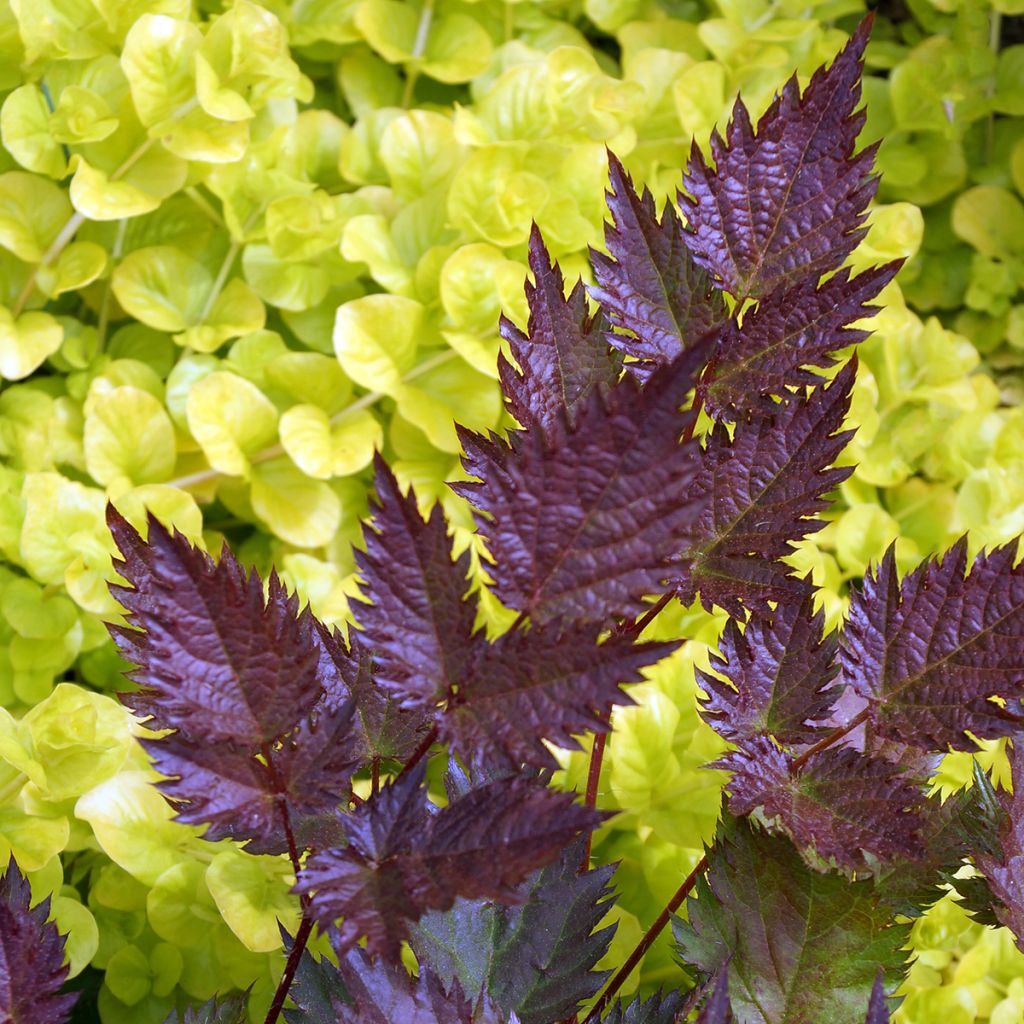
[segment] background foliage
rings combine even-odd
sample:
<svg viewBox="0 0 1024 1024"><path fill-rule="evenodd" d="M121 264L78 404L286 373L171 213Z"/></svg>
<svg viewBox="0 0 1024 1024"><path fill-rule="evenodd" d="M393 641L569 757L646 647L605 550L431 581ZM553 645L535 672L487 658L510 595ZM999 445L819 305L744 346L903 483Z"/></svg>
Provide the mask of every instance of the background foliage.
<svg viewBox="0 0 1024 1024"><path fill-rule="evenodd" d="M121 668L101 622L118 614L106 591L112 546L101 515L108 496L138 526L147 507L214 551L223 537L264 571L273 563L328 622L344 623L353 586L352 541L365 508L372 450L381 447L401 481L444 504L462 546L473 546L470 515L444 482L461 476L453 419L479 430L504 424L496 378L498 309L523 326L526 240L534 217L568 276L585 272L584 249L601 241L607 145L662 199L677 186L692 136L704 144L738 90L756 114L795 67L804 75L832 56L863 12L860 0L576 0L564 1L236 0L0 0L0 840L0 858L11 848L70 936L71 971L93 992L105 1023L160 1021L175 998L205 999L225 982L252 987L254 1013L269 1001L280 940L275 919L296 920L285 862L198 840L196 831L171 822L128 715L112 697ZM1024 532L1024 298L1024 4L916 0L883 5L868 54L868 140L881 137L882 184L859 265L911 256L864 343L852 417L860 429L848 456L858 464L831 523L795 559L824 588L831 621L843 615L845 586L895 538L902 570L967 531L974 549ZM720 777L701 768L722 746L695 714L693 665L704 665L722 622L695 608L663 613L651 633L695 638L632 691L639 705L617 712L600 805L623 811L597 837L597 859L619 861L619 929L608 960L621 961L698 857L718 818ZM982 928L947 899L913 927L914 956L902 1021L1024 1020L1024 960L1004 933ZM651 986L678 976L663 937L631 984ZM938 777L948 789L967 783L970 758L951 756ZM580 785L586 757L565 758L564 784ZM489 625L500 628L504 612L484 604Z"/></svg>

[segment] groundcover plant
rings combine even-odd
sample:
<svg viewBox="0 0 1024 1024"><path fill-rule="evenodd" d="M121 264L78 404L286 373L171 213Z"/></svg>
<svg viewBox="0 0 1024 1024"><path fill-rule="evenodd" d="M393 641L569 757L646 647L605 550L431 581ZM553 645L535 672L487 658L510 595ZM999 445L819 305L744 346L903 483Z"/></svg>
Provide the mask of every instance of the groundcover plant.
<svg viewBox="0 0 1024 1024"><path fill-rule="evenodd" d="M794 77L754 128L741 102L707 158L694 146L678 203L661 214L610 154L608 255L593 254L595 287L566 289L538 231L530 242L529 330L502 323L513 361L501 359L502 390L520 428L504 436L461 430L467 481L453 485L471 504L489 556L490 591L515 617L505 633L477 629L482 593L471 592L468 553L455 556L441 507L425 518L378 456L375 504L357 557L364 596L347 639L317 619L277 578L246 571L226 548L217 563L151 516L146 540L111 505L107 520L122 557L115 593L128 619L110 628L138 687L122 695L151 731L144 743L180 821L291 863L302 910L266 1020L542 1024L574 1020L591 997L585 1020L669 1024L696 1012L704 1022L884 1021L904 969L910 920L953 886L980 922L999 922L1023 936L1024 758L1011 752L1016 794L998 794L978 769L973 788L941 803L928 789L939 755L1017 733L1021 722L1024 580L1014 542L969 559L966 541L901 578L892 549L853 594L843 633L826 630L812 584L782 561L797 540L820 527L829 494L852 470L833 465L852 436L844 427L857 360L821 375L866 334L860 325L898 262L851 274L842 265L863 235L864 211L874 192L873 148L855 151L865 22L829 69L817 72L802 96ZM676 597L723 609L730 617L712 668L701 675L704 716L731 747L715 766L728 773L728 811L711 846L613 977L594 969L612 939L601 922L614 900L612 866L590 867L590 835L605 816L595 808L603 745L595 741L583 800L547 785L557 763L549 744L572 748L588 730L604 738L625 690L682 641L642 641L639 636ZM0 1012L15 1022L67 1020L61 943L13 862L0 888ZM672 929L694 987L622 1005L615 996L645 950L681 907ZM180 1019L229 1023L246 1019L245 995L224 993Z"/></svg>

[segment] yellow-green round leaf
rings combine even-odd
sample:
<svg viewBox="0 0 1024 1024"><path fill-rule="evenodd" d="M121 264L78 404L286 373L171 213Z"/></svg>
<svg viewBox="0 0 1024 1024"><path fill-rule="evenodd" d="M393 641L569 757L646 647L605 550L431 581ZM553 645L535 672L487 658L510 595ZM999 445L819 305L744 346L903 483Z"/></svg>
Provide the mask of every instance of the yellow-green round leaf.
<svg viewBox="0 0 1024 1024"><path fill-rule="evenodd" d="M262 301L252 288L242 278L232 278L219 294L201 323L175 335L173 340L184 346L200 352L213 352L228 340L248 333L262 330L266 321L266 310Z"/></svg>
<svg viewBox="0 0 1024 1024"><path fill-rule="evenodd" d="M128 255L113 272L112 285L114 294L125 311L146 325L162 331L183 331L198 322L211 284L210 274L201 264L175 246L155 246L136 250Z"/></svg>
<svg viewBox="0 0 1024 1024"><path fill-rule="evenodd" d="M48 313L35 311L24 313L15 321L10 311L0 306L0 377L9 380L20 380L32 373L51 355L59 349L64 339L64 330L60 322Z"/></svg>
<svg viewBox="0 0 1024 1024"><path fill-rule="evenodd" d="M193 59L202 39L202 35L197 25L187 20L180 20L161 14L144 14L130 28L125 39L121 55L121 66L128 81L134 105L141 123L148 127L168 118L194 95Z"/></svg>
<svg viewBox="0 0 1024 1024"><path fill-rule="evenodd" d="M28 814L17 807L0 808L0 857L5 862L13 855L23 871L32 871L41 869L56 855L66 848L70 835L70 827L67 817L45 817L38 814Z"/></svg>
<svg viewBox="0 0 1024 1024"><path fill-rule="evenodd" d="M99 947L99 930L95 919L89 909L78 900L67 896L56 896L51 903L51 915L55 922L60 933L66 936L65 955L69 964L69 977L75 977L91 962Z"/></svg>
<svg viewBox="0 0 1024 1024"><path fill-rule="evenodd" d="M1024 251L1024 205L1011 191L993 186L976 186L960 194L952 206L952 226L955 233L984 255L996 259L1004 259Z"/></svg>
<svg viewBox="0 0 1024 1024"><path fill-rule="evenodd" d="M19 164L28 170L59 179L67 172L67 162L63 149L51 133L49 109L41 90L34 83L20 86L8 95L0 112L0 142Z"/></svg>
<svg viewBox="0 0 1024 1024"><path fill-rule="evenodd" d="M265 302L280 309L291 311L302 311L317 305L326 295L331 284L330 273L315 260L309 263L284 261L275 256L270 246L263 244L248 244L243 253L242 265L245 279Z"/></svg>
<svg viewBox="0 0 1024 1024"><path fill-rule="evenodd" d="M58 142L73 145L102 141L117 129L119 122L104 98L92 90L79 85L71 85L65 87L50 121L51 133Z"/></svg>
<svg viewBox="0 0 1024 1024"><path fill-rule="evenodd" d="M404 113L389 122L383 132L380 143L380 158L388 172L393 187L401 194L412 196L423 194L446 183L465 157L465 150L456 138L451 119L433 111L415 110Z"/></svg>
<svg viewBox="0 0 1024 1024"><path fill-rule="evenodd" d="M250 457L274 441L277 433L278 413L272 402L251 382L231 372L218 371L208 375L194 385L188 395L186 410L189 431L202 448L212 467L223 473L242 476L248 472Z"/></svg>
<svg viewBox="0 0 1024 1024"><path fill-rule="evenodd" d="M318 405L302 404L293 407L282 415L279 427L282 446L299 468L308 475L320 479L349 475L359 472L372 460L373 452L383 446L383 430L373 415L365 410L359 410L341 417L334 423Z"/></svg>
<svg viewBox="0 0 1024 1024"><path fill-rule="evenodd" d="M286 261L295 261L308 259L338 245L344 224L337 201L326 193L319 190L311 194L287 196L277 199L266 210L266 227L271 249L276 258Z"/></svg>
<svg viewBox="0 0 1024 1024"><path fill-rule="evenodd" d="M107 260L106 250L96 243L88 241L77 241L69 244L61 252L55 264L41 266L37 274L36 282L41 291L53 298L67 292L81 289L99 278L106 268Z"/></svg>
<svg viewBox="0 0 1024 1024"><path fill-rule="evenodd" d="M20 171L10 171L0 175L0 245L14 253L18 258L30 263L39 263L72 214L71 206L66 192L49 179Z"/></svg>
<svg viewBox="0 0 1024 1024"><path fill-rule="evenodd" d="M206 884L227 925L243 944L253 952L270 952L282 948L281 924L293 935L299 923L298 899L290 895L280 869L280 862L268 857L259 857L229 849L215 857L206 872Z"/></svg>
<svg viewBox="0 0 1024 1024"><path fill-rule="evenodd" d="M329 543L337 531L341 521L341 501L329 484L305 476L289 459L275 459L252 467L251 503L253 510L274 534L288 543L305 548L320 547Z"/></svg>
<svg viewBox="0 0 1024 1024"><path fill-rule="evenodd" d="M361 297L342 305L337 312L334 333L335 350L342 367L351 379L365 388L394 396L398 394L402 386L402 376L413 367L423 318L423 306L414 300L396 295L377 294Z"/></svg>
<svg viewBox="0 0 1024 1024"><path fill-rule="evenodd" d="M82 154L75 154L72 160L75 169L70 186L70 197L75 209L91 220L104 221L137 217L157 209L162 201L183 187L187 181L188 164L164 149L159 143L155 143L131 163L126 162L109 172L91 163Z"/></svg>
<svg viewBox="0 0 1024 1024"><path fill-rule="evenodd" d="M106 485L124 476L134 484L154 483L168 479L173 472L177 455L173 426L163 404L146 391L133 387L118 387L106 393L91 408L86 418L84 430L84 448L87 468L94 481Z"/></svg>

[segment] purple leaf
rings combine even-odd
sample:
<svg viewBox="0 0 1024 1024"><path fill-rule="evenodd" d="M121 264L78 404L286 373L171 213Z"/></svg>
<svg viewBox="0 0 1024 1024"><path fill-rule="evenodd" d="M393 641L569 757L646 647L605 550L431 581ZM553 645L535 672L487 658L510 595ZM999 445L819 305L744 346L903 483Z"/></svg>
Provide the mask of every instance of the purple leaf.
<svg viewBox="0 0 1024 1024"><path fill-rule="evenodd" d="M477 602L467 599L469 563L468 552L453 562L446 523L439 505L434 506L426 523L420 515L413 492L404 497L392 472L378 454L375 460L378 503L369 527L364 532L366 550L355 555L370 603L361 605L355 611L366 632L361 642L370 650L376 666L374 681L396 696L403 707L431 708L453 691L464 677L473 655L473 629Z"/></svg>
<svg viewBox="0 0 1024 1024"><path fill-rule="evenodd" d="M747 816L757 810L760 818L789 837L813 867L833 865L845 871L866 870L872 862L884 862L902 855L913 859L923 852L920 839L922 791L901 778L899 770L888 762L870 758L848 748L825 750L812 756L799 770L794 770L792 758L765 737L757 737L714 763L714 767L731 771L729 809L735 815Z"/></svg>
<svg viewBox="0 0 1024 1024"><path fill-rule="evenodd" d="M77 998L75 994L59 995L69 969L64 963L65 941L53 923L48 923L51 902L48 897L30 909L31 895L29 884L12 857L0 882L0 1019L6 1024L66 1024Z"/></svg>
<svg viewBox="0 0 1024 1024"><path fill-rule="evenodd" d="M696 1024L730 1024L732 1017L728 996L728 972L724 970L714 983L712 993L697 1018Z"/></svg>
<svg viewBox="0 0 1024 1024"><path fill-rule="evenodd" d="M114 567L131 586L111 585L111 592L127 610L132 628L109 627L122 656L140 667L129 676L143 686L140 691L124 695L124 701L140 714L150 716L150 729L176 728L201 741L259 747L286 735L311 711L321 693L313 618L307 609L299 613L298 596L288 594L275 573L270 575L267 598L256 571L246 574L226 547L217 565L176 531L171 534L151 515L147 543L110 504L107 515L110 530L125 560Z"/></svg>
<svg viewBox="0 0 1024 1024"><path fill-rule="evenodd" d="M501 382L512 413L523 427L535 427L544 432L556 426L564 415L571 425L594 387L612 387L619 375L619 369L610 352L605 336L603 316L589 313L584 286L578 281L566 299L563 276L556 262L553 266L538 227L534 224L529 242L529 262L535 283L525 285L530 312L527 336L503 315L500 325L502 335L509 344L519 370L500 354L498 364Z"/></svg>
<svg viewBox="0 0 1024 1024"><path fill-rule="evenodd" d="M689 225L686 240L698 263L710 272L722 288L738 298L759 297L800 280L817 277L838 267L864 236L864 214L878 184L871 172L876 145L853 155L855 141L865 120L864 111L854 112L860 102L862 58L873 19L867 17L829 69L818 69L801 97L796 75L791 78L760 120L755 133L743 102L737 99L725 140L715 131L711 141L712 170L695 142L683 184L690 196L679 195Z"/></svg>
<svg viewBox="0 0 1024 1024"><path fill-rule="evenodd" d="M663 591L670 560L689 543L702 503L694 492L700 452L695 441L678 442L693 422L693 414L678 410L703 362L704 350L692 349L653 376L642 389L632 378L624 378L606 395L595 389L571 429L563 419L548 432L513 432L508 441L462 432L467 473L481 481L452 485L476 507L478 527L496 563L491 570L499 598L510 607L530 615L536 623L558 618L606 623L610 618L643 613L645 596Z"/></svg>
<svg viewBox="0 0 1024 1024"><path fill-rule="evenodd" d="M301 873L297 891L313 893L313 914L324 928L343 917L339 932L341 947L349 948L365 935L369 952L397 959L400 941L408 937L408 921L417 919L428 909L447 910L457 897L503 899L515 898L514 887L531 871L553 859L576 836L597 826L604 816L574 804L571 797L521 778L500 779L477 788L438 811L426 802L422 766L384 788L346 817L349 846L314 855Z"/></svg>
<svg viewBox="0 0 1024 1024"><path fill-rule="evenodd" d="M513 763L556 768L557 763L542 739L570 749L580 749L573 733L609 731L608 714L613 704L633 703L619 686L641 680L640 670L661 660L677 647L671 643L635 643L629 638L613 636L598 645L599 627L584 625L565 627L553 622L527 630L515 629L482 648L471 673L439 719L440 739L451 743L469 762L501 752Z"/></svg>
<svg viewBox="0 0 1024 1024"><path fill-rule="evenodd" d="M838 641L836 634L823 635L824 614L813 612L814 598L809 593L803 600L779 604L772 613L754 614L743 630L733 618L728 621L720 641L721 657L712 656L711 667L718 675L698 670L698 682L708 695L703 705L703 716L723 738L739 744L758 735L770 735L783 744L813 742L820 737L821 722L828 717L841 689L831 684L839 668L834 664Z"/></svg>
<svg viewBox="0 0 1024 1024"><path fill-rule="evenodd" d="M869 1001L865 1024L889 1024L890 1019L883 981L883 975L880 968Z"/></svg>
<svg viewBox="0 0 1024 1024"><path fill-rule="evenodd" d="M732 438L724 425L718 424L709 436L699 486L709 499L697 526L697 538L687 551L679 583L682 601L690 603L698 592L706 608L719 605L738 617L743 607L764 608L767 601L790 601L802 598L807 586L789 576L790 568L776 560L792 552L792 542L821 528L825 523L812 517L829 506L824 496L852 473L851 467L830 468L853 434L840 429L847 412L857 364L852 359L828 386L778 408L774 415L753 414L737 423Z"/></svg>
<svg viewBox="0 0 1024 1024"><path fill-rule="evenodd" d="M720 292L712 284L709 274L695 263L684 238L683 224L671 202L667 203L659 222L652 194L645 188L639 197L631 179L615 155L609 152L609 171L611 188L606 197L613 222L605 226L605 240L609 255L590 249L597 286L589 290L618 331L608 336L612 344L627 355L636 358L644 371L669 363L727 318L728 312Z"/></svg>
<svg viewBox="0 0 1024 1024"><path fill-rule="evenodd" d="M818 288L813 278L804 279L769 294L743 316L742 325L731 319L718 332L718 354L705 392L705 406L713 416L735 420L736 415L756 409L775 411L774 398L791 399L793 387L817 386L823 378L804 368L833 366L832 352L864 340L870 331L850 328L849 324L874 314L877 308L868 304L898 271L901 261L869 270L850 281L848 269L843 268Z"/></svg>
<svg viewBox="0 0 1024 1024"><path fill-rule="evenodd" d="M995 738L1019 731L1021 717L992 698L1015 702L1024 696L1021 648L1024 641L1024 568L1015 565L1017 541L978 556L967 574L967 540L961 541L940 559L929 559L899 583L893 547L877 568L865 576L863 587L852 594L849 617L840 651L841 680L868 702L875 734L925 749L976 749L966 730L981 738Z"/></svg>

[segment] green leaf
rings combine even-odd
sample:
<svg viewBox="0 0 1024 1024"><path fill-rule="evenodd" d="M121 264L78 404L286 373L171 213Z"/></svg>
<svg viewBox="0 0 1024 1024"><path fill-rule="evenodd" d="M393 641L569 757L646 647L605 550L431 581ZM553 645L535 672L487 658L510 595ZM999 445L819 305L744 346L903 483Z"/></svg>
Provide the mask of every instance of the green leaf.
<svg viewBox="0 0 1024 1024"><path fill-rule="evenodd" d="M1004 260L1024 252L1024 205L1011 191L993 186L976 186L960 194L952 206L952 226L957 235L987 257Z"/></svg>
<svg viewBox="0 0 1024 1024"><path fill-rule="evenodd" d="M140 249L128 254L114 271L112 281L114 295L126 312L148 326L167 332L183 331L199 322L205 300L212 283L210 275L204 266L174 246L155 246Z"/></svg>
<svg viewBox="0 0 1024 1024"><path fill-rule="evenodd" d="M465 158L466 150L457 140L451 119L433 111L415 110L404 113L389 122L382 134L380 144L380 158L388 173L392 186L400 196L412 196L421 195L446 184Z"/></svg>
<svg viewBox="0 0 1024 1024"><path fill-rule="evenodd" d="M66 936L65 953L69 963L69 977L76 977L90 964L99 947L99 931L97 923L91 911L77 899L62 895L54 898L51 902L51 914L61 934Z"/></svg>
<svg viewBox="0 0 1024 1024"><path fill-rule="evenodd" d="M331 283L331 276L322 258L308 263L282 261L275 256L270 246L265 244L251 244L246 246L242 258L243 272L246 281L263 301L282 310L303 311L315 306L326 296Z"/></svg>
<svg viewBox="0 0 1024 1024"><path fill-rule="evenodd" d="M297 898L291 896L283 877L283 865L277 858L259 857L236 850L228 850L215 856L206 873L205 880L208 889L229 928L248 949L254 952L271 952L282 947L281 926L293 933L297 930L300 917Z"/></svg>
<svg viewBox="0 0 1024 1024"><path fill-rule="evenodd" d="M246 476L250 468L250 457L273 442L277 434L278 415L275 407L254 384L233 373L218 370L194 384L189 392L186 407L188 427L214 469L230 475Z"/></svg>
<svg viewBox="0 0 1024 1024"><path fill-rule="evenodd" d="M727 969L730 1000L737 1024L794 1024L805 1021L827 1021L831 1024L861 1024L877 972L882 968L888 988L902 979L909 926L894 923L892 912L875 897L873 881L853 882L838 874L820 874L807 867L787 839L768 836L745 821L727 820L717 837L707 877L697 882L696 897L687 901L688 923L676 918L674 931L684 963L695 965L706 978Z"/></svg>
<svg viewBox="0 0 1024 1024"><path fill-rule="evenodd" d="M146 391L126 385L108 390L86 403L86 417L84 431L84 450L87 469L96 482L107 485L126 478L133 484L153 483L169 479L173 472L177 456L174 428L162 402Z"/></svg>
<svg viewBox="0 0 1024 1024"><path fill-rule="evenodd" d="M17 88L7 96L0 111L0 141L17 162L26 169L58 179L63 177L67 169L67 162L63 149L51 133L50 112L42 92L36 84L25 84Z"/></svg>
<svg viewBox="0 0 1024 1024"><path fill-rule="evenodd" d="M374 416L366 410L358 410L332 421L324 410L316 405L303 404L294 406L282 415L279 428L282 445L285 451L302 471L309 476L325 480L335 476L347 476L357 473L369 465L374 451L383 448L383 430Z"/></svg>
<svg viewBox="0 0 1024 1024"><path fill-rule="evenodd" d="M336 355L346 374L362 387L396 397L401 393L403 375L412 368L418 345L424 312L421 304L411 299L395 295L377 294L356 299L343 305L338 309L333 336Z"/></svg>
<svg viewBox="0 0 1024 1024"><path fill-rule="evenodd" d="M210 306L208 312L203 311L201 324L174 335L174 340L184 346L200 352L213 352L229 339L262 330L266 321L266 310L260 298L242 278L233 278L223 289ZM209 303L208 296L204 305Z"/></svg>
<svg viewBox="0 0 1024 1024"><path fill-rule="evenodd" d="M193 97L195 91L193 67L195 55L202 41L202 35L198 26L187 20L179 20L160 14L144 14L130 28L125 38L121 55L121 66L128 81L135 110L142 125L148 128L168 119Z"/></svg>
<svg viewBox="0 0 1024 1024"><path fill-rule="evenodd" d="M50 313L40 312L23 313L15 320L11 312L0 306L0 377L9 380L20 380L32 373L51 355L59 349L64 339L64 328Z"/></svg>
<svg viewBox="0 0 1024 1024"><path fill-rule="evenodd" d="M14 253L18 258L30 263L39 263L72 214L67 192L46 178L20 171L11 171L0 175L0 245Z"/></svg>
<svg viewBox="0 0 1024 1024"><path fill-rule="evenodd" d="M106 100L91 89L72 84L64 88L50 121L51 134L58 142L73 145L100 141L111 135L119 125L118 117L114 116Z"/></svg>
<svg viewBox="0 0 1024 1024"><path fill-rule="evenodd" d="M54 298L67 292L80 290L99 278L105 271L107 263L107 251L95 242L85 241L75 241L63 248L55 264L41 265L37 273L36 283L40 290L49 297Z"/></svg>
<svg viewBox="0 0 1024 1024"><path fill-rule="evenodd" d="M274 534L286 542L302 548L322 547L333 539L341 523L341 502L334 490L325 483L306 476L287 459L275 459L255 466L252 473L251 501L253 510Z"/></svg>
<svg viewBox="0 0 1024 1024"><path fill-rule="evenodd" d="M319 189L312 194L281 197L270 204L266 212L267 236L274 256L281 261L298 261L312 258L339 244L344 223L338 201Z"/></svg>

